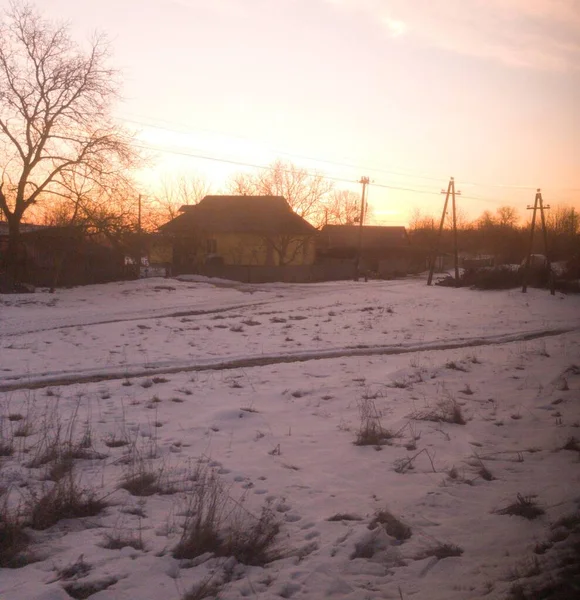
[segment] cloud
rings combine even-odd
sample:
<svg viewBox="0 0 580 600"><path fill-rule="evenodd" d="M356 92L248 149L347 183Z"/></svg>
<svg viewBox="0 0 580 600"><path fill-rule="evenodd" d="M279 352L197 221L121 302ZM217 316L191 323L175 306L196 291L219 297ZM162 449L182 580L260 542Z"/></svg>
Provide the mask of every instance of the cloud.
<svg viewBox="0 0 580 600"><path fill-rule="evenodd" d="M401 36L407 32L407 27L405 23L401 20L393 19L389 17L382 17L382 22L392 36L395 37Z"/></svg>
<svg viewBox="0 0 580 600"><path fill-rule="evenodd" d="M511 66L560 71L580 69L580 0L325 0L337 7L365 13L382 25L390 36L405 34L407 39L466 55L498 61Z"/></svg>

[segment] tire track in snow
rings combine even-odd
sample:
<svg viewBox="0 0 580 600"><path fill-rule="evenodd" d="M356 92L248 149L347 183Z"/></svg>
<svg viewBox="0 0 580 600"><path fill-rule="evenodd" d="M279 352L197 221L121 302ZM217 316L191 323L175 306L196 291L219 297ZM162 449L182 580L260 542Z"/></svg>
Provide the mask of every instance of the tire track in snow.
<svg viewBox="0 0 580 600"><path fill-rule="evenodd" d="M15 327L6 331L0 331L0 336L7 337L50 331L54 330L116 323L137 321L155 319L210 315L213 314L239 310L250 307L260 306L265 304L269 304L272 300L265 300L255 302L243 303L214 308L205 308L176 310L175 308L158 309L159 313L154 310L150 311L145 311L140 314L132 313L132 317L121 314L107 318L101 318L87 319L85 315L77 320L73 318L69 319L62 319L66 322L59 324L55 323L44 326L39 326L29 329L18 329Z"/></svg>
<svg viewBox="0 0 580 600"><path fill-rule="evenodd" d="M183 362L169 361L159 362L155 365L127 365L117 368L100 368L69 372L11 375L0 381L0 392L16 391L22 389L35 389L51 386L60 386L164 374L259 367L277 364L359 356L398 355L424 351L435 351L503 344L520 341L525 341L579 331L578 327L548 329L448 341L429 342L417 344L391 346L362 346L337 348L333 349L223 358Z"/></svg>

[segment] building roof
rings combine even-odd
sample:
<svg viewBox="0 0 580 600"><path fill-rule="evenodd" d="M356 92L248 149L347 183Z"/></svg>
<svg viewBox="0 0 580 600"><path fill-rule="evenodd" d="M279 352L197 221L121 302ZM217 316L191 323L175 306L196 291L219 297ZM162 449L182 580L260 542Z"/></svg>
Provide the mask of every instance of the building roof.
<svg viewBox="0 0 580 600"><path fill-rule="evenodd" d="M367 249L392 248L409 246L410 242L405 227L401 226L363 226L361 233L359 225L325 225L320 232L319 241L319 245L324 248L357 247L359 242L359 235L362 235L362 247Z"/></svg>
<svg viewBox="0 0 580 600"><path fill-rule="evenodd" d="M211 233L239 233L307 235L316 233L316 229L301 217L293 212L287 201L282 196L220 196L213 195L204 197L197 205L187 205L181 207L179 216L158 228L165 233L189 233L194 230L201 230Z"/></svg>

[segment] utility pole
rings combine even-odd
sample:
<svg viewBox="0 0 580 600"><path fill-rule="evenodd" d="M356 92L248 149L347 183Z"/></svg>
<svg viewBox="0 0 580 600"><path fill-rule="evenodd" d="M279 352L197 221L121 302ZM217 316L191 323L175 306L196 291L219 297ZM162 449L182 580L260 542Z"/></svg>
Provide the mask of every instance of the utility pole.
<svg viewBox="0 0 580 600"><path fill-rule="evenodd" d="M138 255L137 258L137 278L140 278L141 273L142 253L142 196L143 195L139 194L138 199L138 227L137 250Z"/></svg>
<svg viewBox="0 0 580 600"><path fill-rule="evenodd" d="M459 284L459 271L458 248L457 221L456 214L456 195L461 195L460 191L455 192L455 186L453 177L451 178L452 184L452 200L453 222L454 251L454 266L455 282L456 288Z"/></svg>
<svg viewBox="0 0 580 600"><path fill-rule="evenodd" d="M370 181L369 177L362 176L360 182L362 186L361 203L359 219L358 246L355 269L355 281L358 281L360 273L360 266L362 247L362 241L364 218L365 214L366 198L366 188Z"/></svg>
<svg viewBox="0 0 580 600"><path fill-rule="evenodd" d="M522 284L522 293L526 293L532 252L533 252L533 246L536 218L537 212L540 212L541 223L543 235L544 249L546 260L546 265L548 273L551 295L555 295L555 288L553 275L548 250L548 245L547 230L544 211L550 209L550 205L543 206L542 190L538 187L535 197L534 206L527 205L527 210L533 210L528 251L524 268Z"/></svg>
<svg viewBox="0 0 580 600"><path fill-rule="evenodd" d="M434 272L437 255L439 248L450 196L452 199L452 214L453 226L454 248L455 286L457 286L459 282L458 249L457 232L456 201L456 195L461 195L461 192L455 190L455 185L454 178L451 176L447 190L442 190L441 193L446 195L445 201L440 222L437 238L433 249L430 261L430 267L427 285L431 286Z"/></svg>

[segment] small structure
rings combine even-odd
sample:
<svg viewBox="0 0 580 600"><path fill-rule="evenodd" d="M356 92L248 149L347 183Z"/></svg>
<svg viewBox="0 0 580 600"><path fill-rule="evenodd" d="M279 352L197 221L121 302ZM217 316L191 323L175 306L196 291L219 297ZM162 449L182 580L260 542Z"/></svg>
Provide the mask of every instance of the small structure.
<svg viewBox="0 0 580 600"><path fill-rule="evenodd" d="M96 237L87 237L82 228L71 226L60 227L23 224L21 226L18 260L19 264L19 277L22 282L38 286L54 287L100 283L126 278L123 262L123 254L104 239ZM0 227L0 266L5 262L5 253L8 247L8 231L7 227Z"/></svg>
<svg viewBox="0 0 580 600"><path fill-rule="evenodd" d="M181 207L179 216L160 227L159 231L170 238L172 243L172 265L174 274L185 273L214 274L244 281L248 279L249 268L262 280L284 280L292 270L312 266L315 256L314 238L316 229L293 211L286 200L279 196L222 196L210 195L203 198L199 204Z"/></svg>
<svg viewBox="0 0 580 600"><path fill-rule="evenodd" d="M361 270L373 273L380 277L387 278L405 274L415 270L415 256L408 236L404 226L363 226L362 228L357 225L324 225L317 240L317 254L320 261L324 261L330 264L335 261L349 259L356 260L360 246Z"/></svg>

